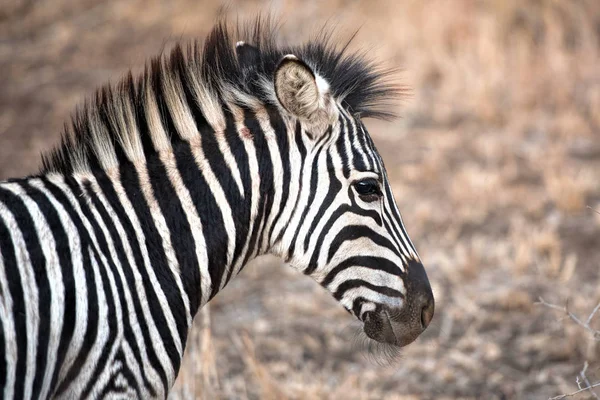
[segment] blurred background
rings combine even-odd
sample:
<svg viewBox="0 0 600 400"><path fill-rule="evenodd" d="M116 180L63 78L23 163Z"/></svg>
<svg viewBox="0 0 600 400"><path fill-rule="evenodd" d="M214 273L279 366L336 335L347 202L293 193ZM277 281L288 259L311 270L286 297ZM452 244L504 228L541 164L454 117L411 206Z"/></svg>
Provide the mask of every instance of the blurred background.
<svg viewBox="0 0 600 400"><path fill-rule="evenodd" d="M600 299L600 2L596 0L558 1L547 0L258 1L227 1L230 16L245 19L269 8L282 17L281 40L297 43L323 25L338 25L342 38L362 27L354 45L389 66L402 68L397 80L412 89L397 105L401 118L389 123L368 120L367 125L384 158L406 226L425 263L436 298L436 314L431 327L392 366L379 365L352 340L358 327L329 294L309 279L271 259L261 259L245 269L211 304L197 320L172 399L213 398L234 399L439 399L462 398L509 399L543 399L578 390L576 378L585 386L581 370L590 383L600 381L600 334L600 314L586 321ZM0 0L0 179L37 172L40 152L58 142L61 128L77 104L108 80L115 83L129 68L139 73L146 59L172 47L176 41L205 37L223 3L215 0L195 1ZM560 307L566 306L587 328L579 325L562 310L538 304L539 297ZM579 398L598 398L600 390L583 392Z"/></svg>

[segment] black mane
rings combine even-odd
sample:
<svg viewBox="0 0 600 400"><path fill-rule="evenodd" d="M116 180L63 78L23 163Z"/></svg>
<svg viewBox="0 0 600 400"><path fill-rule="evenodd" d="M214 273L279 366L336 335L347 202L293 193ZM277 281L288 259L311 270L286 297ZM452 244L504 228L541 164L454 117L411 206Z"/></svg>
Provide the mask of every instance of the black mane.
<svg viewBox="0 0 600 400"><path fill-rule="evenodd" d="M381 118L385 119L394 117L394 113L389 110L390 101L399 95L401 89L389 80L396 70L380 67L366 56L366 52L351 53L347 50L354 36L339 45L334 42L334 35L332 31L324 29L311 40L299 45L281 46L277 43L275 24L269 19L258 18L247 25L237 26L235 30L237 38L233 40L232 31L226 21L219 22L208 36L202 52L202 67L206 76L213 76L217 80L226 79L248 94L258 97L267 104L272 98L255 84L262 78L272 82L273 74L277 65L286 54L293 54L302 60L329 83L333 96L338 98L343 96L344 102L353 112L358 113L363 117ZM256 47L259 52L254 65L242 66L238 63L234 46L237 39Z"/></svg>
<svg viewBox="0 0 600 400"><path fill-rule="evenodd" d="M224 19L217 23L202 44L196 41L183 47L178 43L168 56L161 55L147 63L144 73L135 80L130 73L114 87L106 86L97 91L95 97L77 110L69 126L65 127L61 144L43 157L42 173L55 172L69 173L78 168L74 164L95 164L93 144L90 138L92 123L101 123L108 133L106 139L111 141L118 148L117 132L130 129L130 123L123 126L114 125L126 112L124 108L129 103L133 116L133 124L139 126L144 113L143 93L145 86L151 86L159 104L164 105L160 98L162 91L160 87L161 81L174 80L188 92L190 74L196 74L200 82L214 95L221 99L226 97L226 91L233 90L271 106L276 100L272 92L274 71L284 55L293 54L307 64L329 84L331 94L351 112L365 118L389 119L395 116L390 110L390 103L401 94L401 88L390 81L395 70L381 67L367 57L366 52L350 52L348 48L355 34L340 45L334 42L334 36L331 30L324 29L312 39L300 45L287 46L278 44L276 26L271 19L259 17L248 23L232 25ZM235 51L237 41L244 41L252 50L241 55ZM149 138L142 138L146 144Z"/></svg>

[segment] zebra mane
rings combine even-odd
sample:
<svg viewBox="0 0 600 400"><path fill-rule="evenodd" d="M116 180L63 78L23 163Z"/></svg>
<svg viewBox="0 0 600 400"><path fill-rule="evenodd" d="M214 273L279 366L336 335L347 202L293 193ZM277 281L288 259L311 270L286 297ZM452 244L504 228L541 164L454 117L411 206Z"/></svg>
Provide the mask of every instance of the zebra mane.
<svg viewBox="0 0 600 400"><path fill-rule="evenodd" d="M381 67L366 56L366 51L350 52L348 48L355 34L340 45L334 42L333 30L323 29L312 39L303 44L291 46L279 45L277 38L277 26L271 18L258 18L247 24L231 24L223 19L216 24L203 43L196 41L185 45L177 44L168 55L161 54L146 64L143 74L136 78L129 72L119 83L102 87L75 112L70 123L65 125L60 145L42 156L42 173L54 172L67 173L90 171L97 167L107 170L118 166L118 160L124 156L131 160L143 160L146 151L159 151L169 146L171 132L177 132L184 140L199 131L190 125L193 120L189 105L195 102L202 111L202 116L213 129L224 129L223 103L251 108L264 105L277 106L273 86L274 71L284 55L293 54L303 61L328 82L332 96L351 112L365 118L391 119L396 115L390 111L391 102L402 93L401 87L390 81L395 69ZM246 43L252 51L242 54L236 51L236 43Z"/></svg>

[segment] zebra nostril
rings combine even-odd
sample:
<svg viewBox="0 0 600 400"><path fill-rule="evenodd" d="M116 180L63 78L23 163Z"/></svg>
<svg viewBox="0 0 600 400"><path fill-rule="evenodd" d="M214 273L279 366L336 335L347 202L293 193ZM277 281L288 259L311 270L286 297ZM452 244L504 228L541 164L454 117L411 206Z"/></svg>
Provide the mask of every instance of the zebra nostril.
<svg viewBox="0 0 600 400"><path fill-rule="evenodd" d="M424 306L421 311L421 326L424 331L427 328L431 321L433 317L434 313L434 303L432 300L428 300Z"/></svg>
<svg viewBox="0 0 600 400"><path fill-rule="evenodd" d="M367 323L370 319L370 316L371 312L368 312L364 313L364 314L362 318L363 323Z"/></svg>

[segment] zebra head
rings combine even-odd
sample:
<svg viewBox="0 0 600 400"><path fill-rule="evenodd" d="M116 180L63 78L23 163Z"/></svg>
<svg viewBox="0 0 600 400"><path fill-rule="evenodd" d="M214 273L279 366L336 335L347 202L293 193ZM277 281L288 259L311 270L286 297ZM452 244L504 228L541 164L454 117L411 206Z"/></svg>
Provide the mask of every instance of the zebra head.
<svg viewBox="0 0 600 400"><path fill-rule="evenodd" d="M301 160L297 163L290 162L291 177L297 177L296 193L288 200L289 218L283 218L283 227L274 248L289 263L327 288L346 309L364 323L364 331L368 337L379 342L402 346L412 342L427 328L434 314L434 299L428 279L419 257L407 234L397 207L383 162L358 114L349 106L343 93L339 95L325 76L321 76L314 60L304 60L299 56L289 54L283 57L274 70L273 85L281 113L285 116L291 143L296 144L293 153ZM372 84L365 91L366 96L378 89L375 82L363 81L356 84ZM354 73L351 68L347 68L350 75Z"/></svg>

